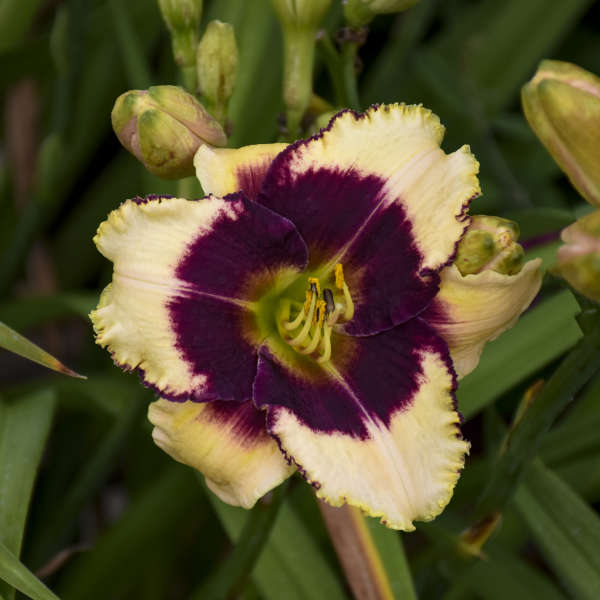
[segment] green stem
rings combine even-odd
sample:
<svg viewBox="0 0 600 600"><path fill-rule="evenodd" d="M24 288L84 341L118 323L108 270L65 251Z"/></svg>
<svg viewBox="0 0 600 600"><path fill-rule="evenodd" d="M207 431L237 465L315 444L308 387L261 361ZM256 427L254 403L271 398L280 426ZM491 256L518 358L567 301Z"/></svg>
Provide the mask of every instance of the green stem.
<svg viewBox="0 0 600 600"><path fill-rule="evenodd" d="M286 109L288 136L290 140L295 140L299 134L300 124L312 96L312 86L316 31L308 28L296 29L288 26L284 31L284 73L283 96Z"/></svg>
<svg viewBox="0 0 600 600"><path fill-rule="evenodd" d="M323 30L318 39L318 47L320 55L327 69L334 89L335 101L336 106L346 106L350 103L346 95L346 89L344 77L342 69L342 59L328 33Z"/></svg>
<svg viewBox="0 0 600 600"><path fill-rule="evenodd" d="M538 451L542 440L556 418L572 400L574 396L593 376L600 369L600 317L563 361L535 399L530 405L518 423L508 434L502 447L504 450L497 461L490 480L478 503L476 511L479 517L502 510L514 491L524 469L534 457Z"/></svg>
<svg viewBox="0 0 600 600"><path fill-rule="evenodd" d="M342 47L342 72L346 98L348 107L357 110L361 109L357 83L356 61L358 52L359 44L353 41L346 41Z"/></svg>
<svg viewBox="0 0 600 600"><path fill-rule="evenodd" d="M195 65L191 66L185 66L180 68L181 76L182 81L183 85L187 91L194 95L198 95L198 88L197 73L196 66Z"/></svg>
<svg viewBox="0 0 600 600"><path fill-rule="evenodd" d="M191 596L191 600L203 600L208 598L221 599L235 598L243 589L246 582L268 539L287 489L288 481L271 492L269 498L266 497L259 501L253 510L249 513L237 544L232 551L228 558L223 561L212 576Z"/></svg>

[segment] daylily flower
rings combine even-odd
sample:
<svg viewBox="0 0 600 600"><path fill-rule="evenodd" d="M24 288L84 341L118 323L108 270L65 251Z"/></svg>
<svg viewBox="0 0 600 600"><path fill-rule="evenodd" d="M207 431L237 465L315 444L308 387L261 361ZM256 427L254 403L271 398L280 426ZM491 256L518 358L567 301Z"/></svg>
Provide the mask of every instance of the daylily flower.
<svg viewBox="0 0 600 600"><path fill-rule="evenodd" d="M197 201L161 197L127 200L102 223L95 240L100 251L114 263L114 275L92 316L99 344L108 348L117 364L135 372L162 397L149 408L156 443L173 457L204 472L209 486L223 501L247 507L298 469L320 497L334 505L350 503L395 529L414 530L413 521L434 519L449 501L470 444L461 438L454 394L457 379L451 356L461 331L473 339L474 363L493 326L504 326L525 308L512 306L506 278L519 278L494 272L455 277L449 266L469 222L467 211L470 200L479 194L478 165L467 145L447 156L440 148L444 130L435 114L419 106L392 105L370 108L364 115L343 111L320 134L288 146L280 144L250 146L236 150L200 147L194 163L207 197ZM458 300L468 288L470 311L480 298L486 306L472 325ZM491 287L482 293L468 278L489 278ZM499 291L504 304L495 307L494 291ZM440 302L440 281L450 283ZM459 347L463 359L470 347ZM463 373L475 366L467 360Z"/></svg>

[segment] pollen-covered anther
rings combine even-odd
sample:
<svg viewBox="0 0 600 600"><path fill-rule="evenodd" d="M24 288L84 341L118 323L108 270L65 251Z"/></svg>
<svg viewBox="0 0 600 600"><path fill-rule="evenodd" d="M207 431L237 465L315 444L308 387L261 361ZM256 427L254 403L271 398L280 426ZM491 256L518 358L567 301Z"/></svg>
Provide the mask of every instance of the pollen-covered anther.
<svg viewBox="0 0 600 600"><path fill-rule="evenodd" d="M354 305L347 285L344 278L343 268L341 263L336 263L334 271L336 287L343 292L344 298L345 308L343 316L346 321L351 320L354 315Z"/></svg>

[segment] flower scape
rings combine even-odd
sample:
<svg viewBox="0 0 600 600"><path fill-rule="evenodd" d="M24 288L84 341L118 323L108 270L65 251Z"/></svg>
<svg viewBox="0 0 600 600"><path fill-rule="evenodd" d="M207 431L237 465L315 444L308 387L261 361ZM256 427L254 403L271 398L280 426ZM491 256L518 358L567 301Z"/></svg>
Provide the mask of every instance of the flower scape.
<svg viewBox="0 0 600 600"><path fill-rule="evenodd" d="M155 442L172 457L203 472L209 488L225 502L247 508L297 470L315 488L317 496L336 507L347 502L395 529L412 530L414 520L432 520L448 504L470 446L461 436L455 393L458 379L476 367L484 344L512 325L536 296L541 280L538 260L500 270L497 252L468 269L459 247L471 225L469 202L480 194L477 162L467 145L448 155L440 147L445 130L436 116L424 107L398 104L372 107L363 114L341 111L320 134L293 144L269 144L230 149L202 145L195 156L196 173L207 196L198 200L156 196L127 200L102 223L94 240L101 253L114 263L113 278L91 316L99 345L106 347L119 367L136 372L161 397L148 408ZM505 232L499 238L504 247L514 247L513 238ZM480 221L474 231L489 235Z"/></svg>

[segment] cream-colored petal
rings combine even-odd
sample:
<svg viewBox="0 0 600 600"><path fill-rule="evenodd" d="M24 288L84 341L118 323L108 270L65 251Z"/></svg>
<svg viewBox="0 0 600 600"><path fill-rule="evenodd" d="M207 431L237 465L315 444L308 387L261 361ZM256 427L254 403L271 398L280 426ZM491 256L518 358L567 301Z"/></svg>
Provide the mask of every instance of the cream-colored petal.
<svg viewBox="0 0 600 600"><path fill-rule="evenodd" d="M161 399L149 405L148 418L155 427L152 435L156 444L173 458L200 471L205 476L208 487L222 500L231 505L251 508L257 500L292 474L296 468L289 465L279 450L275 441L258 424L264 424L264 415L248 402L237 405L235 410L231 404L222 402L210 403L197 403L193 402L177 403Z"/></svg>
<svg viewBox="0 0 600 600"><path fill-rule="evenodd" d="M505 275L489 270L477 274L461 275L455 265L442 270L440 291L427 311L424 317L447 342L455 368L459 377L463 377L472 371L477 365L486 342L496 339L502 333L514 325L536 296L541 286L542 274L540 270L541 260L535 259L526 263L521 271L515 275Z"/></svg>
<svg viewBox="0 0 600 600"><path fill-rule="evenodd" d="M201 146L195 155L194 162L197 176L205 193L211 193L220 197L239 191L244 191L252 200L256 197L262 181L273 160L287 145L282 143L248 145L238 149L226 149L207 146Z"/></svg>
<svg viewBox="0 0 600 600"><path fill-rule="evenodd" d="M374 203L364 215L363 226L376 214L382 214L391 205L398 204L402 207L411 225L411 233L422 256L419 267L423 271L441 268L454 252L456 244L468 224L466 213L470 200L481 193L477 176L479 165L467 145L448 155L440 147L445 131L438 117L429 110L417 105L392 104L371 107L362 115L349 111L340 113L321 134L291 148L276 161L267 179L280 178L287 186L306 175L324 169L331 173L333 181L347 177L372 178L383 186L377 193ZM267 206L294 221L310 246L309 226L292 217L289 209L284 209L285 199L270 198ZM352 237L333 259L344 263L344 254L352 245ZM364 210L363 206L354 208L350 202L345 210ZM278 194L284 195L284 188L276 190Z"/></svg>
<svg viewBox="0 0 600 600"><path fill-rule="evenodd" d="M430 521L440 514L450 500L464 463L464 458L469 449L469 443L460 437L459 420L451 393L453 384L452 376L444 362L434 354L428 354L422 363L423 373L419 386L410 405L392 414L388 424L372 418L366 425L368 437L363 439L338 432L319 432L302 423L290 409L276 408L270 421L270 430L279 440L284 450L294 458L306 479L317 488L317 496L335 507L348 503L361 509L369 516L381 518L381 522L390 528L411 531L415 529L413 520Z"/></svg>

